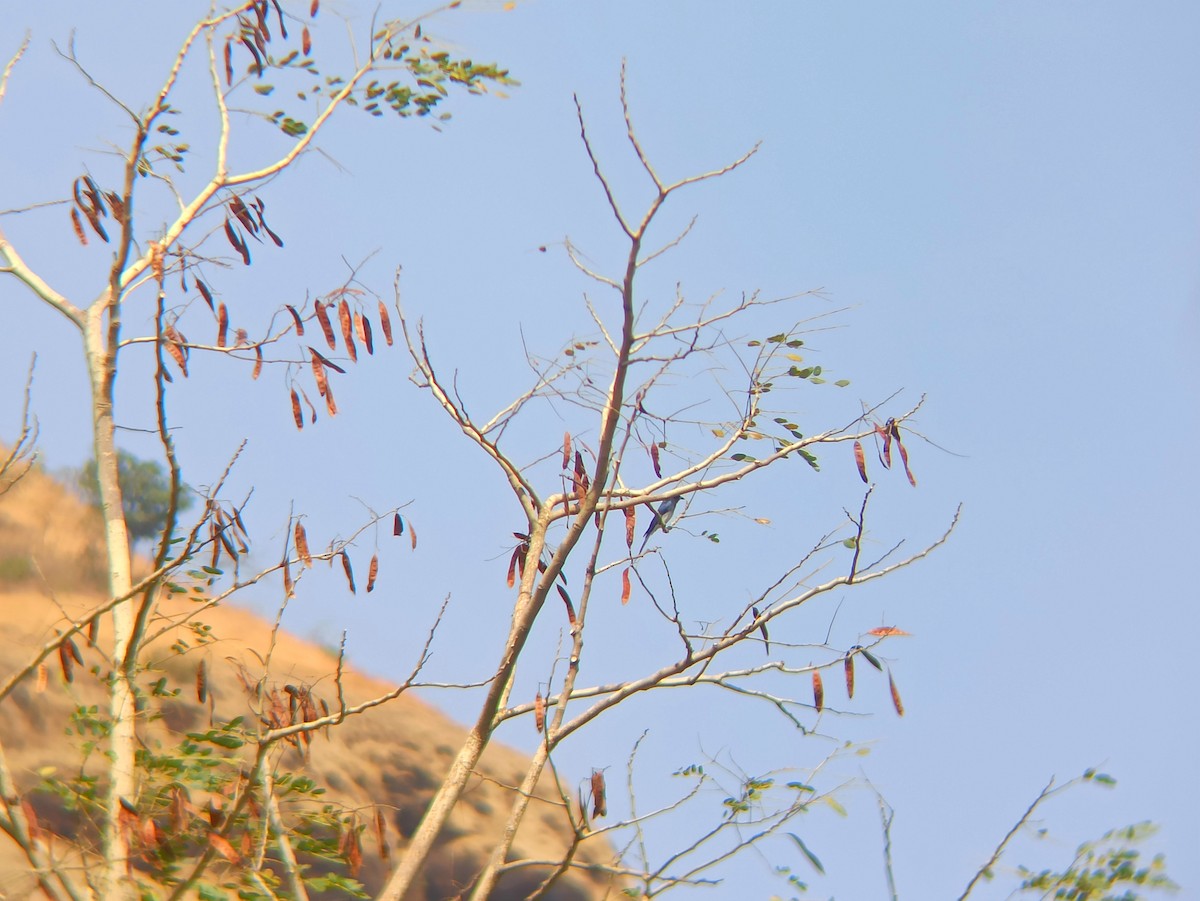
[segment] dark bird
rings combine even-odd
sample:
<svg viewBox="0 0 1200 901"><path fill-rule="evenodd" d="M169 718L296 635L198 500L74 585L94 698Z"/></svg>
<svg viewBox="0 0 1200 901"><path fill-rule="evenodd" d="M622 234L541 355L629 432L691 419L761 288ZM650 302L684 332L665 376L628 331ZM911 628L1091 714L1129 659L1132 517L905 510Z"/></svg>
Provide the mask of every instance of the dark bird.
<svg viewBox="0 0 1200 901"><path fill-rule="evenodd" d="M673 515L681 496L675 496L662 501L654 512L653 520L645 532L639 553L643 551L649 539L654 532L661 529L665 533L669 531L671 527L669 521Z"/></svg>
<svg viewBox="0 0 1200 901"><path fill-rule="evenodd" d="M765 621L759 625L759 629L763 639L766 652L769 656L769 636ZM752 607L752 613L754 618L757 619L761 617L761 614L757 607Z"/></svg>

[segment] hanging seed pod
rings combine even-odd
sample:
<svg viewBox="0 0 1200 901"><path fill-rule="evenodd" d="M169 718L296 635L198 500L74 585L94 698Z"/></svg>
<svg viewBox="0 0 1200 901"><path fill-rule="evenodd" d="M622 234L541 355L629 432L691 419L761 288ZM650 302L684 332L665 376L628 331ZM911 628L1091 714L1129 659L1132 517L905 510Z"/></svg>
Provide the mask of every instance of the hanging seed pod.
<svg viewBox="0 0 1200 901"><path fill-rule="evenodd" d="M904 714L904 707L892 674L889 669L888 674L889 688L894 707L898 715L902 717Z"/></svg>
<svg viewBox="0 0 1200 901"><path fill-rule="evenodd" d="M545 716L546 708L545 701L539 689L535 698L534 709L536 730L539 734L544 732L545 724Z"/></svg>
<svg viewBox="0 0 1200 901"><path fill-rule="evenodd" d="M304 424L302 412L298 395L294 388L290 390L291 405L295 423L298 430L302 430Z"/></svg>
<svg viewBox="0 0 1200 901"><path fill-rule="evenodd" d="M294 322L297 336L299 337L303 336L305 332L303 320L302 319L296 308L291 305L284 305L292 317Z"/></svg>
<svg viewBox="0 0 1200 901"><path fill-rule="evenodd" d="M848 652L844 658L844 664L845 680L848 697L852 699L854 695L854 683L855 675L854 671L853 654Z"/></svg>
<svg viewBox="0 0 1200 901"><path fill-rule="evenodd" d="M856 440L853 445L856 464L861 478L864 483L868 483L868 478L866 470L864 450L860 441Z"/></svg>
<svg viewBox="0 0 1200 901"><path fill-rule="evenodd" d="M357 362L357 353L353 331L353 318L346 299L342 299L339 304L338 309L339 321L345 346L351 361Z"/></svg>
<svg viewBox="0 0 1200 901"><path fill-rule="evenodd" d="M824 692L822 678L819 670L813 670L812 675L812 683L814 699L814 706L818 714L822 712L824 704Z"/></svg>
<svg viewBox="0 0 1200 901"><path fill-rule="evenodd" d="M379 301L378 306L380 318L380 324L384 334L386 345L390 347L393 345L393 336L390 318L386 307L382 301Z"/></svg>
<svg viewBox="0 0 1200 901"><path fill-rule="evenodd" d="M371 593L374 589L379 567L379 563L377 554L372 556L369 566L366 592Z"/></svg>
<svg viewBox="0 0 1200 901"><path fill-rule="evenodd" d="M59 644L58 653L63 680L67 683L72 683L74 676L74 665L72 657L64 642Z"/></svg>
<svg viewBox="0 0 1200 901"><path fill-rule="evenodd" d="M88 242L87 236L83 229L78 209L75 207L71 207L71 217L73 229L78 240L83 246L87 246Z"/></svg>
<svg viewBox="0 0 1200 901"><path fill-rule="evenodd" d="M315 312L325 338L330 349L336 349L336 343L333 328L324 304L320 299L315 299L314 304Z"/></svg>
<svg viewBox="0 0 1200 901"><path fill-rule="evenodd" d="M294 540L296 549L306 568L312 568L312 560L307 539L305 527L298 519L295 524L294 533Z"/></svg>
<svg viewBox="0 0 1200 901"><path fill-rule="evenodd" d="M376 839L380 857L385 864L390 860L390 847L386 837L386 820L380 807L377 804L374 811L375 817L375 827Z"/></svg>
<svg viewBox="0 0 1200 901"><path fill-rule="evenodd" d="M622 576L622 584L621 605L627 605L631 596L631 585L630 570L627 566L623 571Z"/></svg>
<svg viewBox="0 0 1200 901"><path fill-rule="evenodd" d="M576 624L576 612L568 594L562 586L556 584L555 586L560 596L564 602L566 609L569 623L573 628Z"/></svg>
<svg viewBox="0 0 1200 901"><path fill-rule="evenodd" d="M605 778L601 770L593 769L591 777L591 793L593 805L591 815L593 819L605 816L607 812Z"/></svg>

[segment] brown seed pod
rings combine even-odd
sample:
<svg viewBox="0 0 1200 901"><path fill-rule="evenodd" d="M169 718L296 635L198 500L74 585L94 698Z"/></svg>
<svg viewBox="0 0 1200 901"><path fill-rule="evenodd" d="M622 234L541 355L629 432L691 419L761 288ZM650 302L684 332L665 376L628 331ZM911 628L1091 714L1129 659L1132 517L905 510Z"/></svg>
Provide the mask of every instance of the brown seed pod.
<svg viewBox="0 0 1200 901"><path fill-rule="evenodd" d="M311 366L317 388L320 395L325 396L329 390L328 385L328 381L323 364L321 355L310 347L311 361Z"/></svg>
<svg viewBox="0 0 1200 901"><path fill-rule="evenodd" d="M74 667L72 656L66 646L66 642L61 642L58 648L58 654L64 682L69 683L73 682L74 675L73 671Z"/></svg>
<svg viewBox="0 0 1200 901"><path fill-rule="evenodd" d="M88 242L87 236L83 229L78 209L72 206L71 213L72 225L76 236L82 246L87 246Z"/></svg>
<svg viewBox="0 0 1200 901"><path fill-rule="evenodd" d="M323 301L317 298L314 302L314 309L325 338L330 349L336 349L336 343L333 328Z"/></svg>
<svg viewBox="0 0 1200 901"><path fill-rule="evenodd" d="M657 478L662 478L660 456L660 449L658 443L652 443L650 447L650 453L652 466Z"/></svg>
<svg viewBox="0 0 1200 901"><path fill-rule="evenodd" d="M374 811L376 839L381 860L387 863L390 859L390 847L386 837L386 820L380 807L376 806Z"/></svg>
<svg viewBox="0 0 1200 901"><path fill-rule="evenodd" d="M228 326L228 312L225 303L221 302L218 307L218 327L217 346L222 348L226 346L226 342Z"/></svg>
<svg viewBox="0 0 1200 901"><path fill-rule="evenodd" d="M209 306L211 311L215 312L215 307L213 297L210 290L204 282L197 278L195 283L203 298Z"/></svg>
<svg viewBox="0 0 1200 901"><path fill-rule="evenodd" d="M844 658L844 664L845 680L848 697L852 699L854 695L855 679L853 653L847 653Z"/></svg>
<svg viewBox="0 0 1200 901"><path fill-rule="evenodd" d="M571 461L571 449L572 451L570 431L564 432L563 447L562 464L561 468L564 470L568 469Z"/></svg>
<svg viewBox="0 0 1200 901"><path fill-rule="evenodd" d="M865 457L862 445L860 441L856 440L853 444L855 459L859 474L864 483L868 483L868 478L865 463Z"/></svg>
<svg viewBox="0 0 1200 901"><path fill-rule="evenodd" d="M506 581L507 587L511 589L514 586L517 567L523 559L522 547L518 546L513 552L510 558L510 563L508 568Z"/></svg>
<svg viewBox="0 0 1200 901"><path fill-rule="evenodd" d="M393 336L390 318L386 307L382 301L379 301L378 306L380 318L380 324L383 331L386 343L389 347L393 345Z"/></svg>
<svg viewBox="0 0 1200 901"><path fill-rule="evenodd" d="M576 612L568 594L562 586L556 584L555 586L560 596L564 602L566 609L569 623L573 628L576 624Z"/></svg>
<svg viewBox="0 0 1200 901"><path fill-rule="evenodd" d="M296 308L291 305L285 305L286 308L291 315L294 321L297 336L303 336L305 332L304 324L302 319Z"/></svg>
<svg viewBox="0 0 1200 901"><path fill-rule="evenodd" d="M624 509L625 523L625 538L627 546L631 551L636 531L636 506L631 506Z"/></svg>
<svg viewBox="0 0 1200 901"><path fill-rule="evenodd" d="M166 349L185 377L187 377L187 360L185 351L183 347L184 342L183 337L172 323L167 323L163 329L163 337L166 343Z"/></svg>
<svg viewBox="0 0 1200 901"><path fill-rule="evenodd" d="M346 299L341 299L338 308L338 312L342 335L348 355L352 361L357 362L357 354L353 331L353 321L350 309Z"/></svg>
<svg viewBox="0 0 1200 901"><path fill-rule="evenodd" d="M627 566L622 573L622 584L621 605L627 605L631 596L631 585L630 570Z"/></svg>
<svg viewBox="0 0 1200 901"><path fill-rule="evenodd" d="M538 733L543 733L545 726L545 716L546 708L545 701L539 689L536 695L534 704L535 724Z"/></svg>
<svg viewBox="0 0 1200 901"><path fill-rule="evenodd" d="M894 707L899 716L904 716L904 707L890 669L888 673L889 688Z"/></svg>
<svg viewBox="0 0 1200 901"><path fill-rule="evenodd" d="M333 416L337 414L338 410L331 388L327 387L325 393L325 397L327 409L330 416Z"/></svg>
<svg viewBox="0 0 1200 901"><path fill-rule="evenodd" d="M368 575L368 580L366 588L366 593L371 593L374 589L379 567L378 557L377 554L372 556L369 566Z"/></svg>
<svg viewBox="0 0 1200 901"><path fill-rule="evenodd" d="M908 453L899 439L898 434L898 429L896 429L896 444L900 454L901 458L908 480L913 487L916 487L917 482L910 468L909 464Z"/></svg>
<svg viewBox="0 0 1200 901"><path fill-rule="evenodd" d="M601 770L593 769L591 777L591 793L593 806L591 815L593 819L607 815L605 778Z"/></svg>
<svg viewBox="0 0 1200 901"><path fill-rule="evenodd" d="M229 841L215 832L210 832L208 836L208 841L213 850L230 863L237 864L241 859L239 854Z"/></svg>
<svg viewBox="0 0 1200 901"><path fill-rule="evenodd" d="M824 704L824 692L822 678L819 670L813 670L812 675L812 681L814 700L814 707L818 713L822 712Z"/></svg>
<svg viewBox="0 0 1200 901"><path fill-rule="evenodd" d="M252 372L252 379L257 380L261 373L263 365L263 356L261 346L256 344L254 348L256 357L255 363Z"/></svg>
<svg viewBox="0 0 1200 901"><path fill-rule="evenodd" d="M208 689L207 666L206 661L201 660L197 668L196 675L196 690L197 698L200 703L206 702L208 695Z"/></svg>
<svg viewBox="0 0 1200 901"><path fill-rule="evenodd" d="M352 569L350 559L344 548L340 553L344 572L350 589L353 595L357 593Z"/></svg>
<svg viewBox="0 0 1200 901"><path fill-rule="evenodd" d="M365 317L365 315L357 314L362 327L362 336L363 342L369 354L373 355L374 350L373 337L373 332L370 320Z"/></svg>
<svg viewBox="0 0 1200 901"><path fill-rule="evenodd" d="M297 519L294 529L294 540L296 549L306 568L311 568L312 562L305 528L301 522Z"/></svg>
<svg viewBox="0 0 1200 901"><path fill-rule="evenodd" d="M291 404L295 423L298 430L302 430L303 426L303 417L298 394L294 388L290 390Z"/></svg>

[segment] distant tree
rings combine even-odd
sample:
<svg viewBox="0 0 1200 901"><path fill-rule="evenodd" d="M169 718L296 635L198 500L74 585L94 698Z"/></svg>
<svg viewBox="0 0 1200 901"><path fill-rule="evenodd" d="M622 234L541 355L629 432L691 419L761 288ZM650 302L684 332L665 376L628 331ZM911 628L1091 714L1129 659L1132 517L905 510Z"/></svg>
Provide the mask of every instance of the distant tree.
<svg viewBox="0 0 1200 901"><path fill-rule="evenodd" d="M173 491L170 476L158 462L140 460L128 451L120 450L118 454L118 477L121 488L123 507L127 528L132 541L161 536L173 504L178 514L190 509L194 502L194 496L190 488L184 486L177 492ZM94 458L84 464L78 475L78 484L89 503L99 508L101 495L97 464Z"/></svg>

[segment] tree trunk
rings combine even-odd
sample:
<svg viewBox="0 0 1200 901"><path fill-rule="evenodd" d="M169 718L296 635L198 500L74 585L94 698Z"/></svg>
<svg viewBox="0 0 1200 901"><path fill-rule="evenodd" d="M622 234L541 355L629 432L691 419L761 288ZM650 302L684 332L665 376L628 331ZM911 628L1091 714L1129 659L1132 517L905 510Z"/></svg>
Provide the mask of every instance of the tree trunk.
<svg viewBox="0 0 1200 901"><path fill-rule="evenodd" d="M127 880L129 851L128 833L120 826L122 798L133 804L136 798L135 757L135 710L132 674L126 663L134 623L131 602L125 602L112 609L113 634L110 695L110 775L102 827L103 864L97 889L100 901L117 901L132 896L132 884ZM109 578L109 591L112 598L128 594L132 584L130 547L119 481L113 403L116 355L115 334L107 321L110 305L97 302L88 310L84 336L91 390L94 445Z"/></svg>

